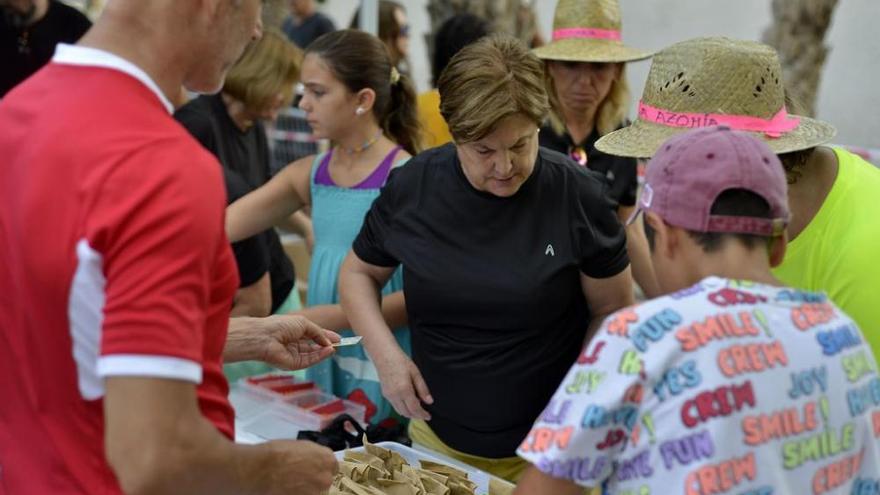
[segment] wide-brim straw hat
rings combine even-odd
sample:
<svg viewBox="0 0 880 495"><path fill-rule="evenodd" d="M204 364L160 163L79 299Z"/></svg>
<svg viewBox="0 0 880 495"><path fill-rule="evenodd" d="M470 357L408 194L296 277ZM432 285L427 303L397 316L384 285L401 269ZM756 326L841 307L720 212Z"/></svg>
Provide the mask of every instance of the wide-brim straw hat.
<svg viewBox="0 0 880 495"><path fill-rule="evenodd" d="M609 63L634 61L649 58L652 52L624 45L620 36L622 23L618 0L559 0L555 11L551 43L534 49L533 53L541 59L550 60Z"/></svg>
<svg viewBox="0 0 880 495"><path fill-rule="evenodd" d="M722 125L749 132L765 141L776 154L806 149L831 141L837 130L830 124L814 119L787 113L781 67L776 51L764 44L721 37L707 37L683 41L662 50L654 56L639 106L637 119L629 126L605 135L596 142L596 148L606 153L622 156L648 158L670 137L695 127Z"/></svg>

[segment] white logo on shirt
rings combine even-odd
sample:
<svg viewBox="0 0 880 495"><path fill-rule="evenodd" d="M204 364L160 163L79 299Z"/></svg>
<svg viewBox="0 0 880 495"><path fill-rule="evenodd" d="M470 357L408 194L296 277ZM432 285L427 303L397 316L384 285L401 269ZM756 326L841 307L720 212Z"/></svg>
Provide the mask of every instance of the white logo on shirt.
<svg viewBox="0 0 880 495"><path fill-rule="evenodd" d="M555 252L553 247L552 244L548 244L545 250L545 255L555 256Z"/></svg>

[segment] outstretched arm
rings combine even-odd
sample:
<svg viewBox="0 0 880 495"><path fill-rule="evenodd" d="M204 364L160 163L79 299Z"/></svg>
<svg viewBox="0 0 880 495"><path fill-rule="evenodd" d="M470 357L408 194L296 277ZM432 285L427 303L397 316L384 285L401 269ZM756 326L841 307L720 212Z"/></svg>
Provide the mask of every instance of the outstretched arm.
<svg viewBox="0 0 880 495"><path fill-rule="evenodd" d="M311 157L307 157L294 162L278 173L266 184L235 201L226 208L226 231L230 242L236 242L266 230L276 225L284 223L290 215L297 211L309 202L309 180Z"/></svg>
<svg viewBox="0 0 880 495"><path fill-rule="evenodd" d="M429 420L431 416L422 407L421 402L430 404L434 401L421 374L413 362L399 346L382 314L380 303L380 289L393 274L395 267L385 267L369 264L361 259L351 250L343 263L340 275L340 300L344 311L356 333L364 337L364 345L379 374L383 394L392 404L398 413L410 418Z"/></svg>
<svg viewBox="0 0 880 495"><path fill-rule="evenodd" d="M108 461L125 493L138 495L207 493L216 494L264 493L269 494L322 494L330 487L337 463L331 450L310 442L281 440L254 446L237 445L223 436L201 413L196 396L196 385L185 381L131 376L113 376L105 380L106 394L103 402L105 421L105 448Z"/></svg>
<svg viewBox="0 0 880 495"><path fill-rule="evenodd" d="M340 304L328 304L308 307L294 313L305 317L326 329L337 331L353 328ZM405 326L408 322L403 291L398 291L382 297L381 306L382 316L389 328L394 329Z"/></svg>
<svg viewBox="0 0 880 495"><path fill-rule="evenodd" d="M341 339L336 333L324 329L304 317L295 315L275 315L264 318L251 318L247 317L231 318L223 355L224 362L234 362L246 360L259 360L283 369L301 369L312 365L331 355L334 351L331 344Z"/></svg>

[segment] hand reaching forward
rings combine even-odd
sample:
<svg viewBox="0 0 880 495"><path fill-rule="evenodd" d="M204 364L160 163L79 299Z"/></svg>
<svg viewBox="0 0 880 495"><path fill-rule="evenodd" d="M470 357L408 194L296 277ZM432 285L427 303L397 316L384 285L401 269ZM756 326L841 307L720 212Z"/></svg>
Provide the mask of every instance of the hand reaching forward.
<svg viewBox="0 0 880 495"><path fill-rule="evenodd" d="M422 407L421 403L432 404L433 400L426 383L416 365L408 356L398 349L397 352L390 352L376 361L377 370L380 378L383 395L390 401L397 412L405 417L424 420L430 420L430 414Z"/></svg>
<svg viewBox="0 0 880 495"><path fill-rule="evenodd" d="M270 449L272 460L266 467L264 480L267 493L274 495L321 495L327 492L337 471L337 461L333 453L330 449L308 441L299 441L279 440L266 443L260 446Z"/></svg>
<svg viewBox="0 0 880 495"><path fill-rule="evenodd" d="M340 336L334 332L322 328L304 317L295 315L273 315L264 319L265 335L267 339L263 361L269 364L282 369L302 369L313 365L332 355L336 351L330 344L340 341Z"/></svg>

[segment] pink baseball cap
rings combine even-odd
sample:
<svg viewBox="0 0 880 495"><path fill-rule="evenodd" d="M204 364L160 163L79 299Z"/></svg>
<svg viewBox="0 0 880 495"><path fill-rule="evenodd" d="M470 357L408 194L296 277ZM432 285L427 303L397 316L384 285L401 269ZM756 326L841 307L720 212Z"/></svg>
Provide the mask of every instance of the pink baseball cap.
<svg viewBox="0 0 880 495"><path fill-rule="evenodd" d="M700 128L676 135L663 143L648 164L645 185L640 197L638 207L627 223L632 223L641 211L654 212L670 224L695 232L740 233L770 237L782 234L790 219L787 201L787 183L783 168L777 156L765 143L745 132L733 130L725 125ZM717 215L710 214L712 205L720 194L728 189L743 189L757 194L769 203L772 218Z"/></svg>

